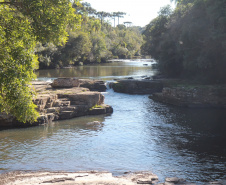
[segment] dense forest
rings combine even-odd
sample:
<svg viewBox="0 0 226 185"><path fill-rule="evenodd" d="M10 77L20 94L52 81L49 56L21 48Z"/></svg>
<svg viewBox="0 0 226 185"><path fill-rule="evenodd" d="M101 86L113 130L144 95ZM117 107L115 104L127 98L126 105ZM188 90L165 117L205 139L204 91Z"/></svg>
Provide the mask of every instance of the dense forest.
<svg viewBox="0 0 226 185"><path fill-rule="evenodd" d="M144 32L145 38L145 43L142 47L144 54L149 54L158 61L158 66L161 73L169 77L183 78L193 80L197 80L204 83L226 83L226 75L225 71L226 67L226 0L181 0L177 2L177 6L173 12L169 5L160 9L158 17L151 21L146 27Z"/></svg>
<svg viewBox="0 0 226 185"><path fill-rule="evenodd" d="M69 38L66 44L62 46L58 46L50 42L42 42L38 43L35 50L39 57L39 69L54 68L59 68L71 65L77 65L85 63L100 62L105 62L110 59L119 58L124 59L142 55L148 55L157 60L159 71L167 77L172 77L198 80L201 82L225 83L226 79L226 75L224 71L226 65L226 0L176 0L177 6L173 11L169 5L160 9L158 17L153 20L144 28L120 24L112 26L109 22L109 17L116 20L124 16L124 12L118 12L111 13L105 12L98 12L88 3L77 3L73 5L76 15L81 15L81 22L75 31L68 30Z"/></svg>
<svg viewBox="0 0 226 185"><path fill-rule="evenodd" d="M80 65L84 63L105 62L110 59L117 58L132 58L140 55L140 49L143 42L143 38L140 27L131 26L122 24L119 24L115 27L111 26L107 18L118 19L122 17L126 13L120 12L109 13L105 12L98 12L94 9L93 9L89 3L83 2L85 3L74 4L73 6L76 14L81 16L81 21L80 28L73 31L68 30L69 36L68 40L66 44L62 46L57 46L52 43L39 43L36 47L36 52L39 57L39 63L40 69L53 68L59 68L71 65Z"/></svg>

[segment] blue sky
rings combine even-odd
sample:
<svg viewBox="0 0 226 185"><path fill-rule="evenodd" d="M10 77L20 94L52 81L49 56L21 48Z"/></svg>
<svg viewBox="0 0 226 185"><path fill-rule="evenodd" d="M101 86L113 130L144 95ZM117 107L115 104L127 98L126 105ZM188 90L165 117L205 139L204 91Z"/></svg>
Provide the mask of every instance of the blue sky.
<svg viewBox="0 0 226 185"><path fill-rule="evenodd" d="M169 4L174 8L175 4L170 2L170 0L119 0L84 0L81 2L86 2L90 3L92 7L98 11L112 12L123 11L121 12L126 12L127 14L124 18L119 20L120 24L124 22L129 21L133 23L133 25L138 26L142 26L142 27L148 24L151 20L155 18L158 14L159 8ZM118 21L115 22L118 23Z"/></svg>

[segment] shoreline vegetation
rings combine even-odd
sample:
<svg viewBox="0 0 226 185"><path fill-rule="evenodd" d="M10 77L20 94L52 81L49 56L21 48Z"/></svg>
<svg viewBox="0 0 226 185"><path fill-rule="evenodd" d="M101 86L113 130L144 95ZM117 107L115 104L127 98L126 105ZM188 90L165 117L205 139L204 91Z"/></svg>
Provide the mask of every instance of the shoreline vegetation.
<svg viewBox="0 0 226 185"><path fill-rule="evenodd" d="M70 66L74 66L90 64L97 63L105 63L112 59L126 59L139 58L142 56L141 51L141 47L144 41L142 33L143 28L136 26L127 26L123 24L120 24L113 26L107 21L107 17L122 17L126 14L123 12L116 12L112 13L104 12L98 12L92 8L90 4L82 1L80 5L74 5L73 8L75 8L77 14L81 16L81 22L79 30L73 31L68 31L68 40L66 44L62 46L58 46L52 43L38 43L35 49L35 51L39 58L39 69L47 69L62 68Z"/></svg>

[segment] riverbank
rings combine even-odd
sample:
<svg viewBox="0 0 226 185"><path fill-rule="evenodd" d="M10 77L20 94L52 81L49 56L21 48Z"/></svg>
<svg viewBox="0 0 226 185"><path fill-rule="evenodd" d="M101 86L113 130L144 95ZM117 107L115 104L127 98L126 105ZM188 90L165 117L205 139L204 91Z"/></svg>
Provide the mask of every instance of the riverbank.
<svg viewBox="0 0 226 185"><path fill-rule="evenodd" d="M3 185L42 185L53 185L51 184L58 185L98 185L134 185L138 184L155 185L178 185L176 184L185 185L196 185L196 183L190 183L185 180L176 177L166 178L164 182L160 183L158 180L158 176L150 172L137 172L133 173L125 172L125 175L121 176L114 176L109 172L88 171L80 172L23 172L17 171L19 172L12 172L0 175L0 184ZM211 182L201 183L197 184L210 185L226 185L226 180Z"/></svg>
<svg viewBox="0 0 226 185"><path fill-rule="evenodd" d="M175 79L148 79L150 80L144 79L125 79L123 80L119 80L116 82L111 84L112 88L116 92L131 94L148 94L152 95L148 98L154 99L153 100L168 104L174 105L182 107L199 108L221 108L226 109L226 84L217 85L207 84L208 85L199 84L181 80Z"/></svg>
<svg viewBox="0 0 226 185"><path fill-rule="evenodd" d="M103 81L91 80L86 80L71 78L60 78L55 80L51 83L42 81L33 81L32 84L37 95L34 100L34 104L37 106L37 110L40 115L36 123L21 123L16 120L12 115L8 115L3 113L0 114L0 127L8 127L6 128L15 127L21 127L36 126L42 124L50 123L52 121L68 119L88 115L95 115L112 113L114 109L110 106L104 104L104 97L101 93L101 91L106 91L106 87Z"/></svg>

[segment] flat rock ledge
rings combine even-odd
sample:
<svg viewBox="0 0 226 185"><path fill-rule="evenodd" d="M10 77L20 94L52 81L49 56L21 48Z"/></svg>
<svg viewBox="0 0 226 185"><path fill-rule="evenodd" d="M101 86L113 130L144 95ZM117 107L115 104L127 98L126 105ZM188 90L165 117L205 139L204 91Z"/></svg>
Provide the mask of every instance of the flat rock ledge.
<svg viewBox="0 0 226 185"><path fill-rule="evenodd" d="M34 103L37 105L37 109L40 114L37 122L32 124L28 123L21 123L16 120L12 115L8 115L3 113L0 114L0 127L21 127L34 126L51 122L51 121L69 119L81 116L90 115L109 114L113 112L113 107L104 104L104 97L101 93L96 91L92 91L88 88L83 87L79 87L80 80L71 78L62 78L59 80L57 80L52 83L41 81L33 81L32 84L34 88L37 93L37 97L34 99ZM100 80L96 82L92 80L81 80L84 85L85 83L87 87L91 84L90 86L96 86L92 84L100 84ZM60 87L57 88L56 86L52 87L52 84L58 84ZM64 88L61 84L65 84Z"/></svg>
<svg viewBox="0 0 226 185"><path fill-rule="evenodd" d="M110 87L116 92L131 94L150 94L158 92L161 92L163 88L163 84L162 81L154 80L149 80L143 79L139 80L135 79L127 79L123 80L119 80L116 82L110 84Z"/></svg>
<svg viewBox="0 0 226 185"><path fill-rule="evenodd" d="M226 109L226 84L218 85L199 85L191 84L182 80L174 79L158 79L154 80L152 79L148 80L144 79L140 80L141 79L125 79L123 80L119 80L115 82L110 83L109 85L115 92L131 94L147 94L152 95L148 98L154 99L153 100L168 104L184 107L193 108L217 108Z"/></svg>
<svg viewBox="0 0 226 185"><path fill-rule="evenodd" d="M102 92L106 91L107 88L104 82L105 81L99 80L86 79L70 78L57 78L59 79L55 79L51 85L54 88L64 88L81 87L87 88L91 91L95 91Z"/></svg>
<svg viewBox="0 0 226 185"><path fill-rule="evenodd" d="M72 173L66 172L23 172L17 171L19 172L11 172L0 175L0 184L3 185L135 185L139 184L154 185L195 185L195 183L191 183L187 182L183 179L177 178L176 177L170 178L166 178L164 183L159 183L158 178L156 175L150 172L145 172L127 173L123 176L113 176L112 173L106 172L91 171L75 172L70 172ZM222 181L203 183L203 185L225 185L226 181Z"/></svg>
<svg viewBox="0 0 226 185"><path fill-rule="evenodd" d="M204 86L186 87L164 87L161 93L154 93L150 98L154 100L169 104L178 106L182 107L195 108L217 108L226 109L226 86L224 85L220 86L216 86L202 85Z"/></svg>

